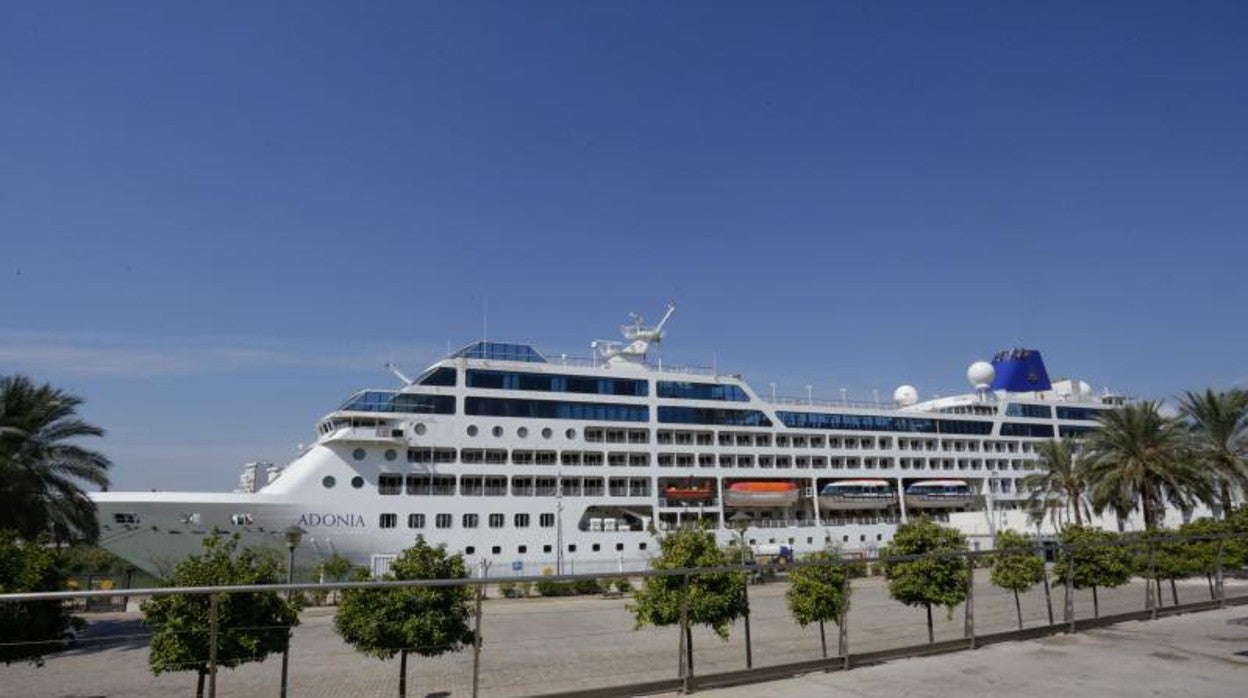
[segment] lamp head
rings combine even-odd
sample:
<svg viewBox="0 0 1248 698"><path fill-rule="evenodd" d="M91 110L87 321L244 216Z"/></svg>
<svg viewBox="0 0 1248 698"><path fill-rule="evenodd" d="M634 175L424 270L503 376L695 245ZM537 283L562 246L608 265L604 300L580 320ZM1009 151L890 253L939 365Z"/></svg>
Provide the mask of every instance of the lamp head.
<svg viewBox="0 0 1248 698"><path fill-rule="evenodd" d="M306 531L297 525L293 525L282 531L288 548L292 550L298 546L303 535Z"/></svg>

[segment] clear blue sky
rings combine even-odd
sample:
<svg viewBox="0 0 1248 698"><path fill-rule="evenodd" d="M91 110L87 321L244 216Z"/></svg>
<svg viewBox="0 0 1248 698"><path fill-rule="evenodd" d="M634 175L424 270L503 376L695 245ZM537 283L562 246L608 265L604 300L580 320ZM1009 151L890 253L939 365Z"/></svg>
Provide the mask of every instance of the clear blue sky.
<svg viewBox="0 0 1248 698"><path fill-rule="evenodd" d="M836 396L842 386L860 398L911 381L925 394L962 390L965 365L1009 345L1041 348L1052 372L1151 398L1245 381L1244 261L1248 254L1248 5L1242 2L816 2L8 3L0 11L0 373L25 372L84 395L86 416L111 432L99 445L115 460L117 488L230 488L246 459L287 460L321 416L356 388L393 384L380 365L390 359L414 372L445 349L478 338L488 298L488 335L584 354L591 338L612 338L630 309L656 318L669 298L679 302L663 356L743 373L761 392L774 380L782 393Z"/></svg>

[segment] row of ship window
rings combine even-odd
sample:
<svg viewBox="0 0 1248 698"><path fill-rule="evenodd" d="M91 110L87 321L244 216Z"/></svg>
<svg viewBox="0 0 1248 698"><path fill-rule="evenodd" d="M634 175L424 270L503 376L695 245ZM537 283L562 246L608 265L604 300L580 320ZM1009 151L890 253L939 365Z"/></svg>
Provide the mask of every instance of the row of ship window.
<svg viewBox="0 0 1248 698"><path fill-rule="evenodd" d="M655 430L655 442L660 445L725 446L775 447L779 448L888 449L893 447L893 437L842 437L819 434L777 434L750 432L675 430ZM1015 452L1021 448L1025 452L1032 449L1032 443L1013 441L986 441L962 439L915 439L898 437L897 448L903 450L980 451ZM646 429L618 429L598 427L586 427L583 433L584 441L589 443L646 444L650 443L650 431ZM520 426L515 429L515 436L523 439L531 435L527 426ZM491 428L491 435L500 438L506 436L506 430L501 426L496 425ZM480 428L474 424L466 427L466 433L473 437L480 435ZM564 434L566 440L575 440L578 432L570 427ZM539 431L543 439L550 439L553 435L551 428L544 428ZM1091 427L1070 427L1084 432Z"/></svg>
<svg viewBox="0 0 1248 698"><path fill-rule="evenodd" d="M453 463L499 465L542 465L636 467L648 467L652 461L651 453L614 451L605 453L580 451L482 449L424 448L407 448L407 462L414 464L449 464ZM756 464L762 468L808 468L870 467L891 468L896 460L890 457L839 457L772 454L659 453L655 457L658 467L752 467ZM368 457L368 451L361 447L352 450L354 460L363 461ZM980 452L977 448L943 447L942 452ZM389 462L397 461L397 449L384 449L383 458ZM1016 453L1015 443L1007 449L985 450L985 453ZM1021 451L1026 453L1034 451L1031 443L1023 443ZM901 458L904 468L905 463L924 460ZM899 450L907 450L904 444L899 444ZM990 465L994 459L986 459Z"/></svg>

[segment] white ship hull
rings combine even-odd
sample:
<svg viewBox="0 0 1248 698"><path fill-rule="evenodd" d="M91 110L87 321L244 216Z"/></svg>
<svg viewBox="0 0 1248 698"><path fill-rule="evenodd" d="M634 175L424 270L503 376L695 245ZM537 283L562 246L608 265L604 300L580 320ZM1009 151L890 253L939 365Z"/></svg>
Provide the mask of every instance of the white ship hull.
<svg viewBox="0 0 1248 698"><path fill-rule="evenodd" d="M256 472L236 494L113 492L97 494L103 545L157 575L200 548L202 539L214 531L239 535L244 543L285 553L283 530L295 525L306 531L295 554L300 568L337 554L379 573L419 536L461 554L475 573L500 576L553 572L611 573L645 568L660 548L655 536L681 525L707 526L723 546L741 540L732 517L741 512L752 517L744 534L746 545L787 545L799 554L832 547L868 555L892 538L895 516L828 516L839 525L825 525L822 511L886 510L894 499L815 497L826 483L855 477L885 481L898 491L926 478L955 477L985 498L907 497L897 514L985 506L975 522L1023 508L1022 481L1035 459L1034 444L1052 436L1093 429L1092 413L1105 405L1082 387L1046 394L977 393L919 403L900 389L898 407L762 398L738 377L702 370L655 367L642 362L646 347L662 333L635 325L626 329L627 348L603 345L601 361L548 360L525 345L476 343L442 360L398 390L362 391L318 423L316 443L271 478ZM722 498L673 505L662 494L670 483L697 481ZM736 492L729 485L744 480L796 484L794 492Z"/></svg>

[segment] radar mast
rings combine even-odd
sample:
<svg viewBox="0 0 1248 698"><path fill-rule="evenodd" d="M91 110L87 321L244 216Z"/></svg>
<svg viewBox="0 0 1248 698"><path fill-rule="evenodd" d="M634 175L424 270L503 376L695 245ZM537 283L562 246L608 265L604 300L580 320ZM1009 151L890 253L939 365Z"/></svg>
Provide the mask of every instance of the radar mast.
<svg viewBox="0 0 1248 698"><path fill-rule="evenodd" d="M644 326L644 317L635 313L629 313L630 323L621 327L621 334L630 343L622 347L620 342L604 340L597 340L591 343L591 348L596 349L607 365L614 366L628 365L643 366L650 344L662 343L663 329L677 307L674 302L669 302L666 312L658 324L652 328Z"/></svg>

